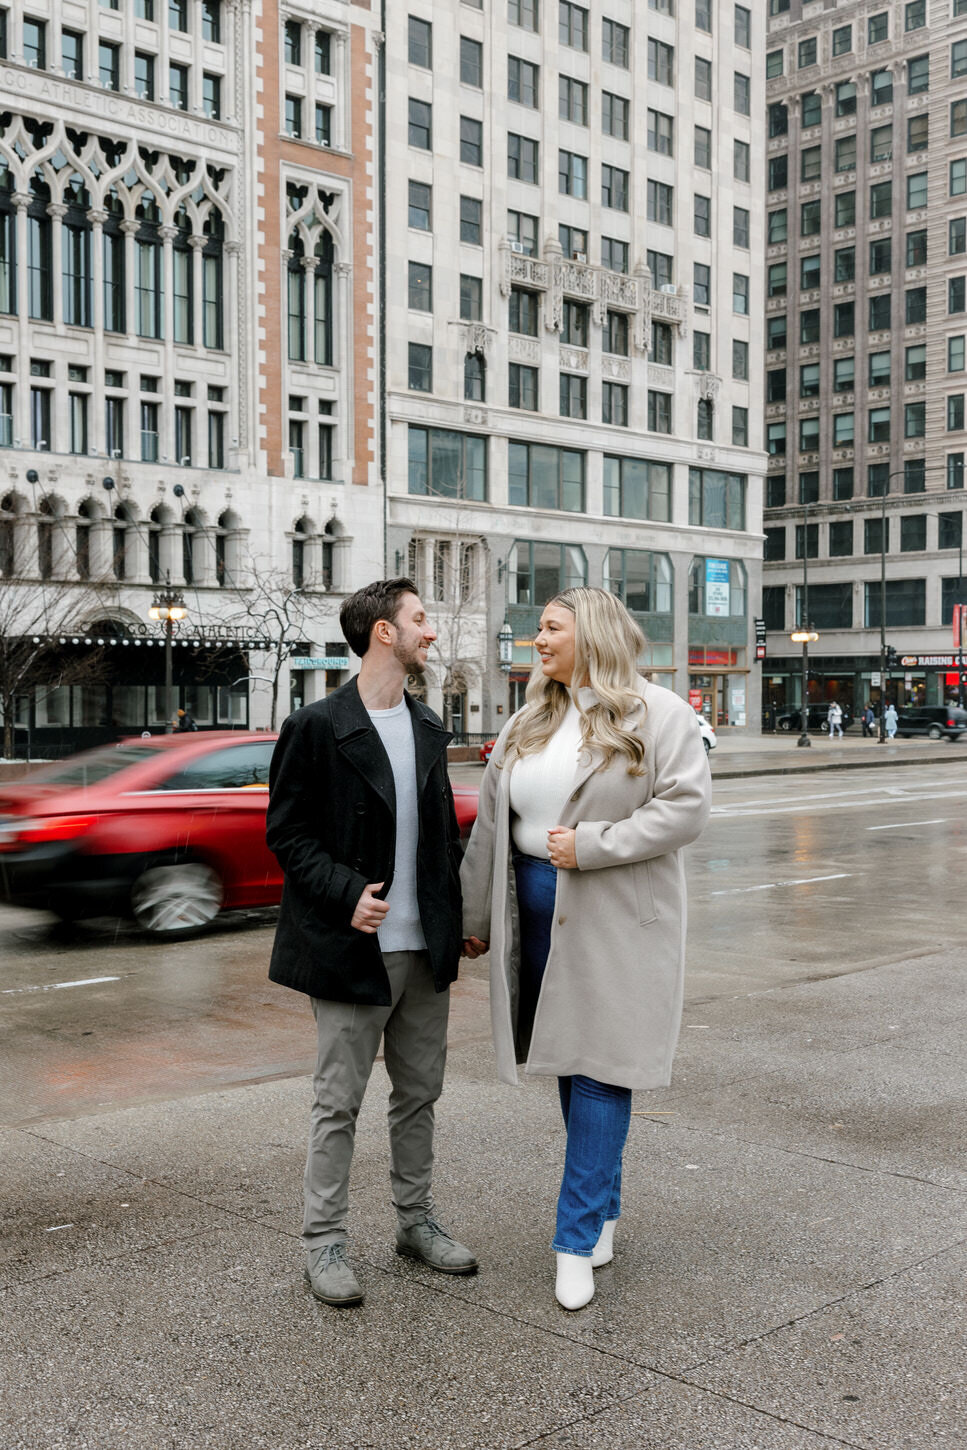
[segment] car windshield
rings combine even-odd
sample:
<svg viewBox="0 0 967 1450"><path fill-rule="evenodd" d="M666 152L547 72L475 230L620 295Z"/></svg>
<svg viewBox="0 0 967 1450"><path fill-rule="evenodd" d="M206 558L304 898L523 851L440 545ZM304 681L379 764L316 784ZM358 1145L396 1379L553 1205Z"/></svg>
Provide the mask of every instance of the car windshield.
<svg viewBox="0 0 967 1450"><path fill-rule="evenodd" d="M129 767L140 763L162 752L157 748L146 744L103 747L71 758L30 774L26 782L31 785L36 784L71 786L88 786L101 781Z"/></svg>

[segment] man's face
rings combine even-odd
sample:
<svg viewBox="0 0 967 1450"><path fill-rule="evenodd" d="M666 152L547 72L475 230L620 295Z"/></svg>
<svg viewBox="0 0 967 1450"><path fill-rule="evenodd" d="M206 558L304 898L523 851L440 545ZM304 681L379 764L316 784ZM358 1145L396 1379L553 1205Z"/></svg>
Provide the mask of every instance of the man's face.
<svg viewBox="0 0 967 1450"><path fill-rule="evenodd" d="M437 637L429 622L424 606L417 595L407 594L401 598L397 615L393 625L395 637L393 645L394 656L407 673L422 676L426 668L428 649Z"/></svg>

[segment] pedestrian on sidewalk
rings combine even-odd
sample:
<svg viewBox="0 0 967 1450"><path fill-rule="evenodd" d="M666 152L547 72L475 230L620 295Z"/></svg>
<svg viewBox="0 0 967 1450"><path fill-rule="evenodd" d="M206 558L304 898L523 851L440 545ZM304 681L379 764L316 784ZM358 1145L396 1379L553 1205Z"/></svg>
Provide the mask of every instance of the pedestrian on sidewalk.
<svg viewBox="0 0 967 1450"><path fill-rule="evenodd" d="M284 887L270 970L270 980L309 994L316 1022L318 1047L304 1191L303 1241L307 1252L306 1278L316 1299L340 1307L362 1303L363 1293L347 1257L348 1188L357 1116L381 1041L392 1090L389 1101L390 1176L397 1219L397 1251L450 1275L476 1272L477 1258L442 1228L435 1216L431 1187L435 1103L443 1087L450 985L457 975L461 947L460 842L445 754L450 737L435 714L403 689L408 675L422 676L435 635L412 580L398 578L373 583L345 599L339 615L343 634L362 662L358 676L330 695L291 714L282 726L271 765L266 841L284 869Z"/></svg>
<svg viewBox="0 0 967 1450"><path fill-rule="evenodd" d="M576 587L552 598L543 610L535 644L540 658L527 687L526 702L501 731L482 781L476 822L463 864L465 952L472 958L491 947L491 1011L501 1080L517 1082L516 1063L525 1062L528 1074L557 1076L567 1142L554 1239L557 1301L567 1310L581 1309L594 1295L593 1269L612 1260L615 1223L619 1216L622 1153L630 1121L632 1090L667 1086L680 1024L684 946L685 893L681 849L699 836L710 810L710 775L694 713L678 695L644 680L636 667L645 641L638 626L612 593Z"/></svg>
<svg viewBox="0 0 967 1450"><path fill-rule="evenodd" d="M898 715L894 704L891 701L886 708L884 715L884 723L886 734L890 739L895 738L898 724Z"/></svg>
<svg viewBox="0 0 967 1450"><path fill-rule="evenodd" d="M875 715L871 703L867 702L863 710L861 719L862 727L862 734L864 738L873 738L874 734L873 728L875 720Z"/></svg>
<svg viewBox="0 0 967 1450"><path fill-rule="evenodd" d="M837 736L843 739L843 711L838 701L833 700L828 708L827 717L829 728L829 734L831 739Z"/></svg>

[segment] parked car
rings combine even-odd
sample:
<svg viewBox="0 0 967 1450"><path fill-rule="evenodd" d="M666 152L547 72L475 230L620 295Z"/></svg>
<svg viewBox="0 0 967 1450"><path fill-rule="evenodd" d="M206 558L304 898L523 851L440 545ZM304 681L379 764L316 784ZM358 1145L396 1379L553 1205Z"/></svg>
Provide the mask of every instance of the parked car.
<svg viewBox="0 0 967 1450"><path fill-rule="evenodd" d="M206 732L121 741L40 769L16 784L0 785L0 901L50 911L67 920L111 914L131 916L147 932L171 941L207 926L221 910L276 905L281 898L282 872L264 840L269 768L276 737L271 733ZM453 787L462 839L468 837L476 815L477 791L472 785Z"/></svg>
<svg viewBox="0 0 967 1450"><path fill-rule="evenodd" d="M702 713L696 711L696 718L698 722L705 750L707 755L712 749L716 748L717 741L715 732L708 720Z"/></svg>
<svg viewBox="0 0 967 1450"><path fill-rule="evenodd" d="M898 715L897 736L901 738L924 735L933 740L944 738L954 740L967 731L967 710L953 705L948 706L908 707L900 710Z"/></svg>
<svg viewBox="0 0 967 1450"><path fill-rule="evenodd" d="M827 716L828 705L824 703L810 706L808 712L808 723L810 731L817 730L829 734L829 724ZM799 708L779 712L776 717L776 729L783 731L801 730L801 716ZM841 704L843 714L842 727L845 732L853 722L853 713L849 706Z"/></svg>
<svg viewBox="0 0 967 1450"><path fill-rule="evenodd" d="M486 764L489 762L491 754L496 743L496 737L485 742L480 746L479 753L479 758L482 763Z"/></svg>

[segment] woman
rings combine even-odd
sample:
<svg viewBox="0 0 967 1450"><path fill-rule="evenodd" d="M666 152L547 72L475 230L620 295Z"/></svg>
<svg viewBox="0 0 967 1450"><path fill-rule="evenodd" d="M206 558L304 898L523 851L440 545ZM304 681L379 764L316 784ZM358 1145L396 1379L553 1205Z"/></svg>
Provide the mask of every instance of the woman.
<svg viewBox="0 0 967 1450"><path fill-rule="evenodd" d="M553 1245L556 1256L556 1298L565 1309L581 1309L594 1295L593 1269L612 1260L615 1223L619 1215L622 1153L630 1121L632 1089L667 1085L680 1022L684 947L685 887L680 849L698 837L709 814L710 776L694 713L676 694L644 681L636 668L644 637L618 599L600 589L575 588L554 597L544 608L535 644L540 660L528 685L525 704L500 733L482 783L477 818L463 865L465 955L491 950L491 1006L499 1076L516 1083L516 1062L525 1062L527 1073L557 1076L568 1142Z"/></svg>

